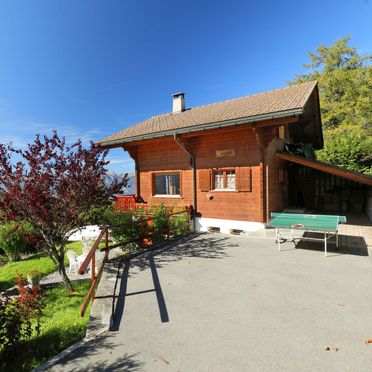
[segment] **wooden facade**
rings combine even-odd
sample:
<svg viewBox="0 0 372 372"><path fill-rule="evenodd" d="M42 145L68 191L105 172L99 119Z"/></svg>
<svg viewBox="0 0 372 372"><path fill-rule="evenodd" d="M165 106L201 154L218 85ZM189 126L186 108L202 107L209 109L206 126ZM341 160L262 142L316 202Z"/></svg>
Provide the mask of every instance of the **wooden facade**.
<svg viewBox="0 0 372 372"><path fill-rule="evenodd" d="M98 144L104 148L116 148L121 147L128 152L135 162L136 199L155 206L162 204L178 207L192 206L196 217L222 220L220 226L224 221L265 222L270 218L270 213L283 210L288 204L289 179L286 160L275 155L283 150L285 143L310 143L315 150L323 147L323 141L317 82L310 82L267 92L260 94L155 116L101 140Z"/></svg>
<svg viewBox="0 0 372 372"><path fill-rule="evenodd" d="M197 203L196 210L199 217L215 218L232 220L265 222L271 211L281 210L284 205L286 187L284 179L280 180L278 175L281 161L275 158L276 151L281 149L282 141L278 138L279 126L265 126L257 128L250 124L241 126L200 132L179 136L178 138L190 153L194 155L196 166L196 197ZM193 183L190 157L171 136L162 138L133 142L124 146L135 161L136 169L136 184L137 196L141 196L145 202L154 205L165 204L179 207L193 204ZM154 188L154 178L155 174L180 174L180 195L174 196L170 195L164 196L156 195ZM215 190L213 172L220 172L226 177L224 171L235 171L236 190Z"/></svg>

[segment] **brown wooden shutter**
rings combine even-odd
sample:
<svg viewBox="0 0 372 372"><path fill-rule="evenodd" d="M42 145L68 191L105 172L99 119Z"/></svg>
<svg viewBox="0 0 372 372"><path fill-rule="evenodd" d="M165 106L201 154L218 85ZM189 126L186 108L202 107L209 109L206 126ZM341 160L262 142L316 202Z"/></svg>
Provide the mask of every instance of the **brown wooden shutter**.
<svg viewBox="0 0 372 372"><path fill-rule="evenodd" d="M211 184L210 179L210 171L207 169L201 169L203 170L199 170L199 190L202 191L210 191Z"/></svg>
<svg viewBox="0 0 372 372"><path fill-rule="evenodd" d="M251 192L252 190L252 177L251 168L249 167L238 167L240 168L236 168L236 176L237 190L240 191Z"/></svg>
<svg viewBox="0 0 372 372"><path fill-rule="evenodd" d="M155 173L151 173L153 174L150 174L151 189L152 195L153 197L155 194Z"/></svg>

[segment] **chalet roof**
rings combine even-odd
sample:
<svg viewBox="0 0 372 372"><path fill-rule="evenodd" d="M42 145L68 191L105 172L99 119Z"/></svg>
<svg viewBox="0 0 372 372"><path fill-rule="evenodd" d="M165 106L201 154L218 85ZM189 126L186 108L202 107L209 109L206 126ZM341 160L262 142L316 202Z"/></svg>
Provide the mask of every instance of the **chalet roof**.
<svg viewBox="0 0 372 372"><path fill-rule="evenodd" d="M316 81L291 85L282 88L268 91L260 93L201 106L193 107L182 112L161 114L150 118L98 141L99 144L109 147L117 145L121 143L133 141L144 138L150 138L195 130L206 125L213 124L224 123L236 120L250 122L302 114L306 103L317 85Z"/></svg>

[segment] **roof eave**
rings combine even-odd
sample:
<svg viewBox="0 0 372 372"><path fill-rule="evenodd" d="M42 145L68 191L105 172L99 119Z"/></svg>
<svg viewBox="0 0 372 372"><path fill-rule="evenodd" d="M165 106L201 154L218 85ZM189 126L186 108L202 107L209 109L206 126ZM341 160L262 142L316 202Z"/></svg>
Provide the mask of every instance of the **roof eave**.
<svg viewBox="0 0 372 372"><path fill-rule="evenodd" d="M281 119L287 117L291 117L303 114L303 108L297 108L295 109L281 111L274 113L258 115L240 118L217 122L194 126L195 127L187 127L152 133L137 136L102 142L95 142L95 145L103 148L112 148L119 147L123 144L143 140L172 136L175 134L180 134L193 132L213 129L241 125L263 121Z"/></svg>

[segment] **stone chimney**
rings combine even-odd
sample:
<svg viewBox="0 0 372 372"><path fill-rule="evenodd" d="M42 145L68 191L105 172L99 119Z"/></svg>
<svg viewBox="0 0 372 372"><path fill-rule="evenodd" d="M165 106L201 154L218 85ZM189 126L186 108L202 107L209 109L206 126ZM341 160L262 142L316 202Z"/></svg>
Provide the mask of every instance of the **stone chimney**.
<svg viewBox="0 0 372 372"><path fill-rule="evenodd" d="M176 93L172 95L173 97L173 113L177 113L182 112L185 110L185 97L184 99L185 94L182 92L178 93Z"/></svg>

